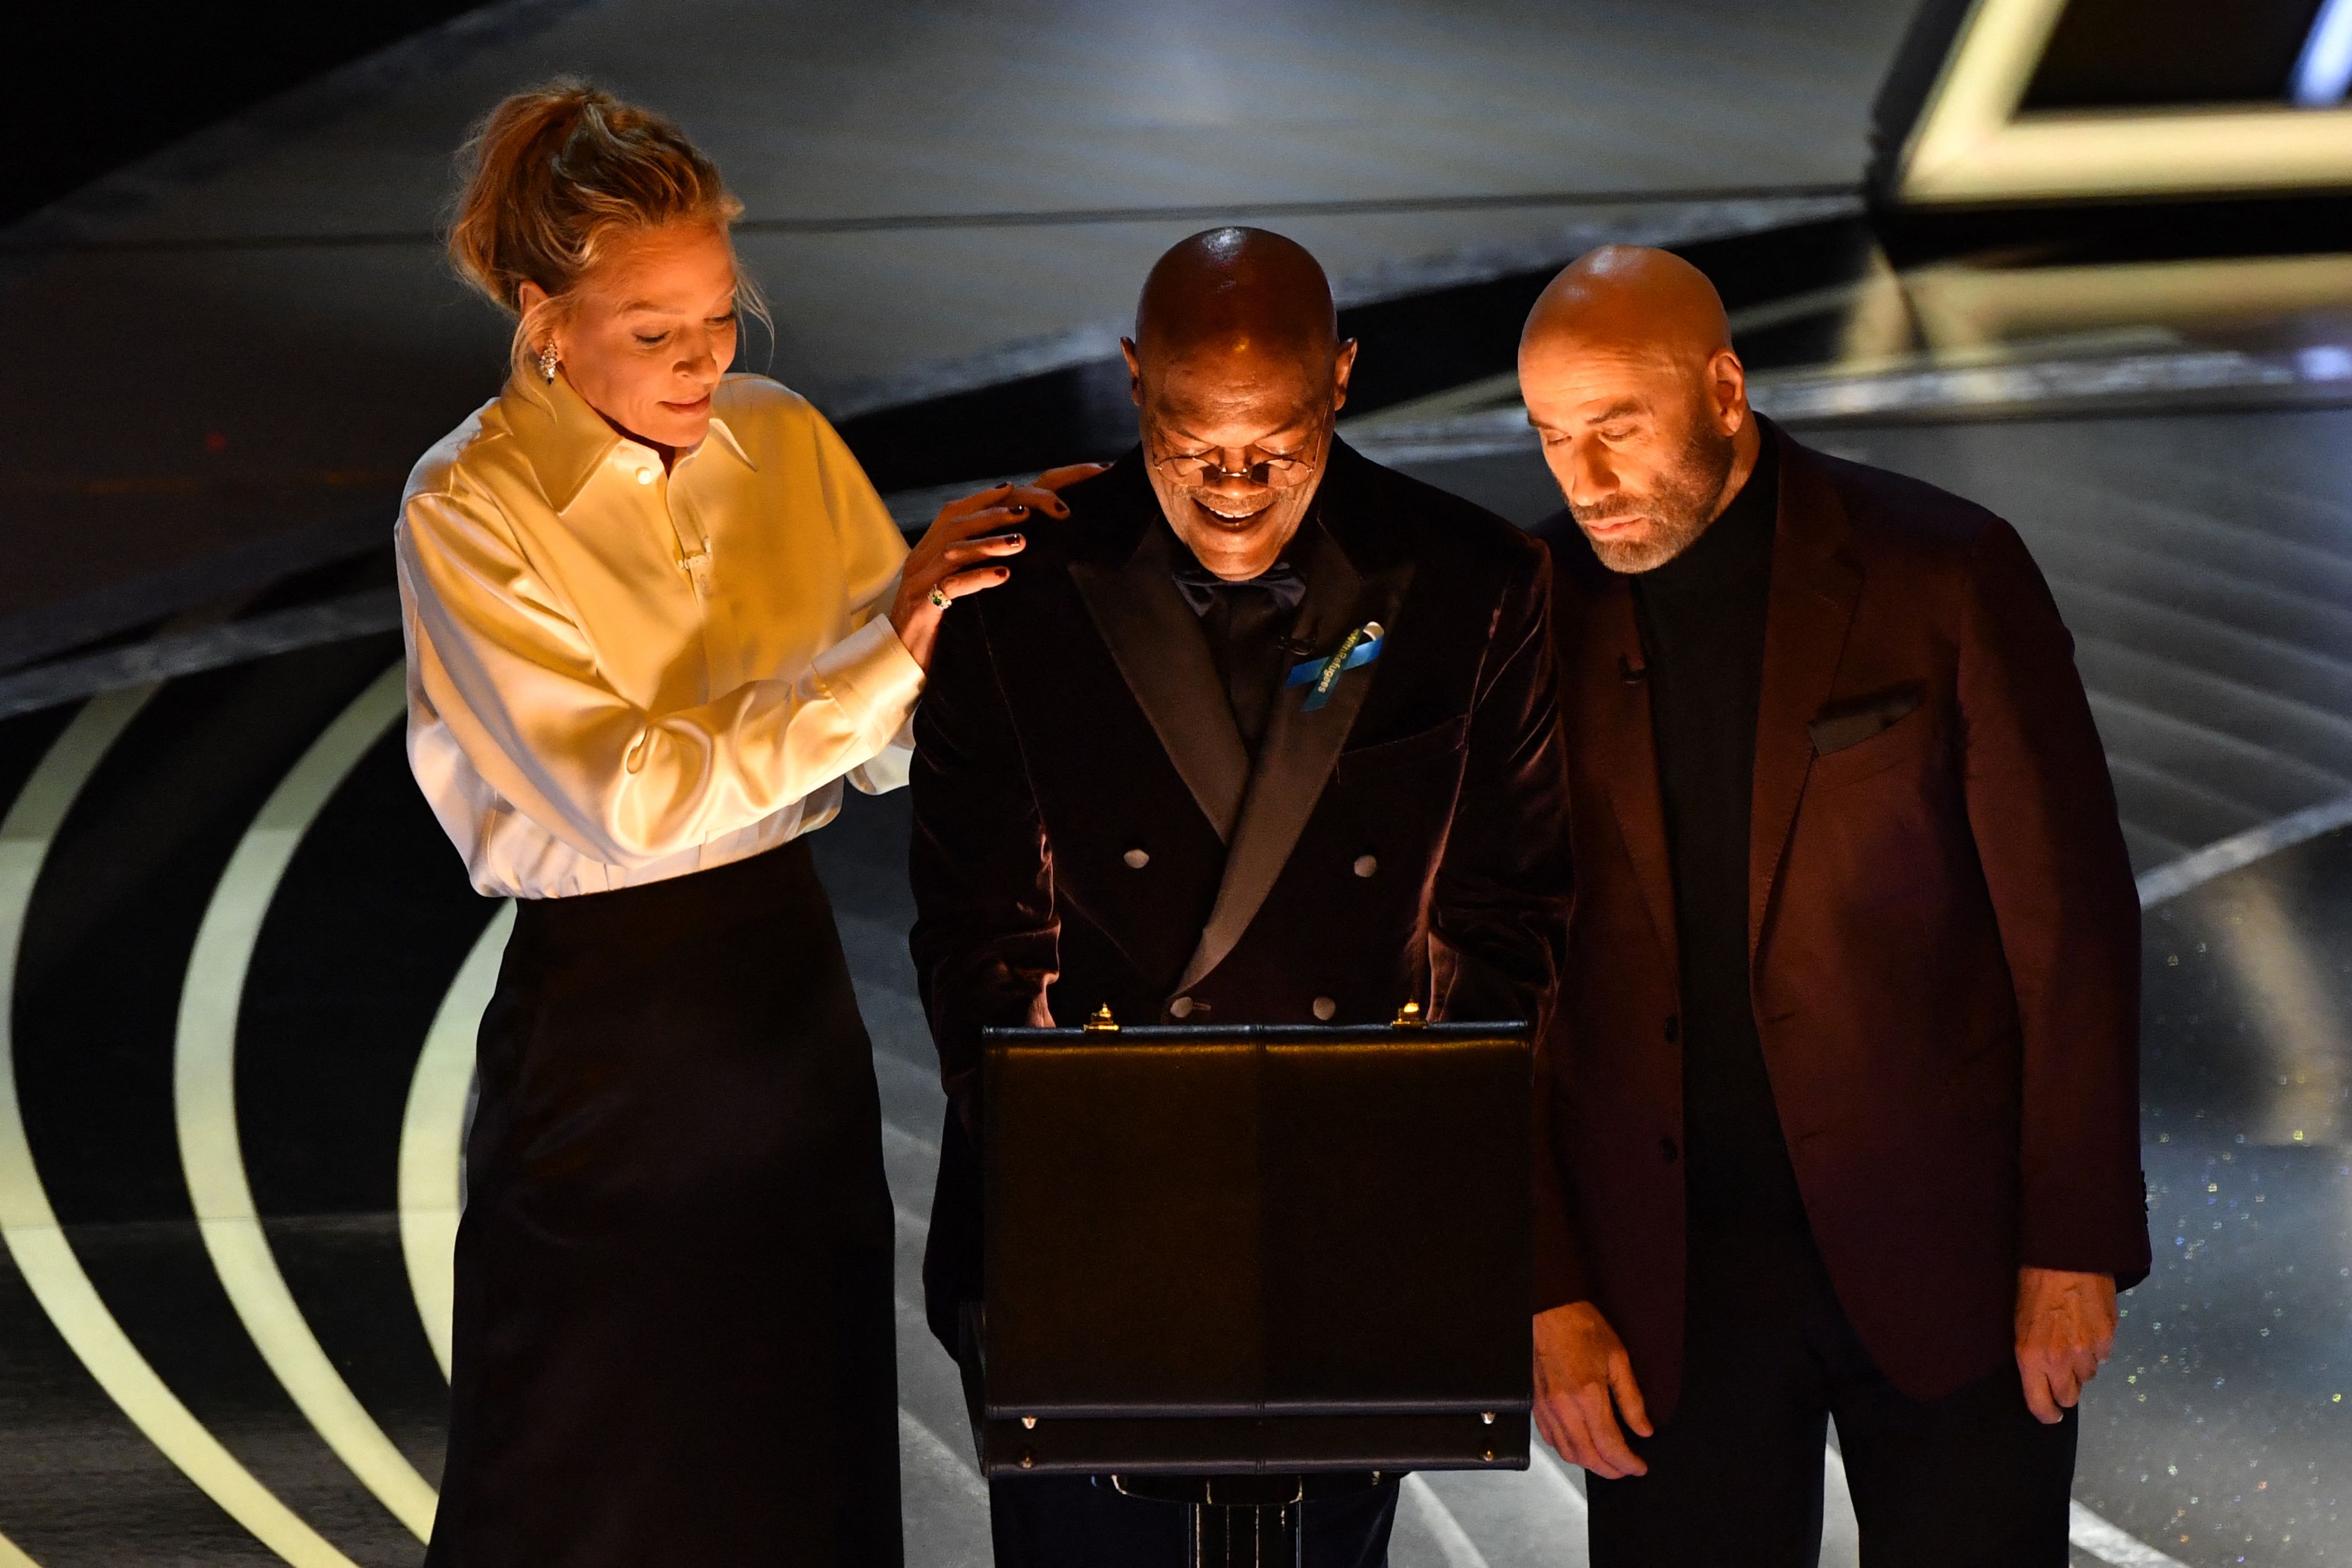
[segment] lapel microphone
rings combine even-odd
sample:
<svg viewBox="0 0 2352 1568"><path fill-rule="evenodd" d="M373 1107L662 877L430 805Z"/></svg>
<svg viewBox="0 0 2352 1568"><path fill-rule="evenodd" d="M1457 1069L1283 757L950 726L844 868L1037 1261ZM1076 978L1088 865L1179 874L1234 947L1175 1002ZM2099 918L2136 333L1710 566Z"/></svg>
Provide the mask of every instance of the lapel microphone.
<svg viewBox="0 0 2352 1568"><path fill-rule="evenodd" d="M1628 656L1621 652L1618 661L1618 667L1622 681L1628 685L1640 684L1647 679L1647 665L1637 667L1632 664Z"/></svg>

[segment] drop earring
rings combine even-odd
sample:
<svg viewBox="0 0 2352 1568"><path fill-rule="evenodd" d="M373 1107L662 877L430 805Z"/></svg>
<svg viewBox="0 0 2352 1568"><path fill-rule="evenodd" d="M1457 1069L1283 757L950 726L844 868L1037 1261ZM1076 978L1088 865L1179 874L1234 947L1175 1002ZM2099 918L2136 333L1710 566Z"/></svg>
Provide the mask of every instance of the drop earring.
<svg viewBox="0 0 2352 1568"><path fill-rule="evenodd" d="M551 385L560 360L559 351L551 336L542 347L538 357L539 367L545 381Z"/></svg>

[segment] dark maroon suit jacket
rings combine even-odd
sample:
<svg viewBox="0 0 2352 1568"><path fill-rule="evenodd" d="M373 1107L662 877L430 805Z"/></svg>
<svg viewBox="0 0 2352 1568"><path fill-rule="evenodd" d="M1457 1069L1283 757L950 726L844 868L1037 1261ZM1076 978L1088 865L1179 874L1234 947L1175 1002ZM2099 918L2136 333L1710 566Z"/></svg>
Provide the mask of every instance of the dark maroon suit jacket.
<svg viewBox="0 0 2352 1568"><path fill-rule="evenodd" d="M2064 627L2042 576L2012 528L1983 509L1916 480L1810 451L1768 424L1781 477L1753 784L1748 911L1753 1004L1767 1066L1811 1226L1843 1307L1885 1375L1915 1398L1943 1394L2011 1363L2016 1268L2026 1265L2143 1279L2150 1263L2137 1142L2138 909L2108 773ZM1685 1261L1676 922L1642 648L1629 581L1601 567L1565 513L1538 529L1553 550L1577 894L1550 1052L1553 1146L1571 1245L1538 1262L1540 1296L1595 1301L1625 1342L1652 1413L1671 1413L1680 1391Z"/></svg>

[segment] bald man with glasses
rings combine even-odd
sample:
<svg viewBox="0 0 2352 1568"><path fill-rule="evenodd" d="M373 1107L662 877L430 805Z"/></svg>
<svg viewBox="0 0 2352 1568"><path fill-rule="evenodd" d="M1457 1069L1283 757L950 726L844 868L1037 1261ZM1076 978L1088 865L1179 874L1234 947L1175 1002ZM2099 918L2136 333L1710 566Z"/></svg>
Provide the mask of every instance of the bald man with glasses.
<svg viewBox="0 0 2352 1568"><path fill-rule="evenodd" d="M950 613L916 721L913 950L950 1098L925 1273L929 1322L953 1352L960 1308L982 1290L980 1035L986 1026L1081 1023L1107 1005L1121 1024L1387 1024L1411 1001L1434 1019L1545 1021L1565 940L1569 884L1546 552L1497 517L1360 458L1333 435L1357 347L1339 339L1325 274L1305 249L1265 231L1223 228L1180 244L1153 268L1127 350L1139 416L1140 445L1104 473L1064 489L1069 517L1034 520L1009 584ZM1187 1560L1181 1506L1122 1496L1107 1479L1035 1477L992 1486L996 1561L1026 1568L1172 1568ZM1384 1562L1398 1489L1395 1477L1304 1505L1304 1560L1317 1568L1369 1568ZM1555 1188L1545 1182L1538 1223L1564 1247Z"/></svg>

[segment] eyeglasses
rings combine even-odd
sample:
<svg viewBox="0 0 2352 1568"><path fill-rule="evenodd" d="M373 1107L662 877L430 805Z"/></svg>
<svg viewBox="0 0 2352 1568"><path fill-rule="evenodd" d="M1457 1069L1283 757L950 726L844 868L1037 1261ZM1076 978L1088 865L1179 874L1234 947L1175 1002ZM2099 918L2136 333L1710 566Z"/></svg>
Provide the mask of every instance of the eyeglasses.
<svg viewBox="0 0 2352 1568"><path fill-rule="evenodd" d="M1194 486L1211 483L1222 479L1243 479L1251 483L1277 489L1294 488L1311 480L1317 467L1311 455L1268 457L1237 468L1227 468L1212 455L1196 454L1152 458L1153 466L1179 485Z"/></svg>

